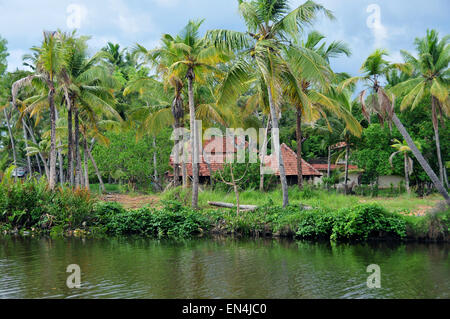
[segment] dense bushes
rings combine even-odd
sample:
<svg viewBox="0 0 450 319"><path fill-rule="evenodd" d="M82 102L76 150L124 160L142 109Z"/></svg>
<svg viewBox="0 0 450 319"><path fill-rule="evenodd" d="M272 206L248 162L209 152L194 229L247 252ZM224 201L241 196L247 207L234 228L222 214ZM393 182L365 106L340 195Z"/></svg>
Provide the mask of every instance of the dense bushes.
<svg viewBox="0 0 450 319"><path fill-rule="evenodd" d="M167 202L162 209L142 208L143 209L121 212L118 214L110 213L105 220L106 232L115 235L138 235L154 237L189 237L207 230L210 224L208 219L201 214L190 209L182 206L174 202Z"/></svg>
<svg viewBox="0 0 450 319"><path fill-rule="evenodd" d="M52 192L48 188L45 180L38 181L34 180L29 181L13 183L2 183L0 186L0 223L4 223L4 228L17 229L29 229L33 228L48 229L57 226L68 229L78 228L82 226L83 222L87 221L93 210L95 201L87 191L80 190L74 191L64 188L60 188Z"/></svg>
<svg viewBox="0 0 450 319"><path fill-rule="evenodd" d="M294 236L300 239L330 239L339 241L348 240L362 240L387 238L396 239L402 239L406 237L406 219L402 215L390 213L378 205L363 205L352 208L341 209L337 212L325 209L304 210L300 207L292 206L286 209L276 208L264 208L256 212L242 214L237 216L235 212L214 212L215 224L223 231L238 233L245 235L251 234L255 235L276 234L283 236Z"/></svg>

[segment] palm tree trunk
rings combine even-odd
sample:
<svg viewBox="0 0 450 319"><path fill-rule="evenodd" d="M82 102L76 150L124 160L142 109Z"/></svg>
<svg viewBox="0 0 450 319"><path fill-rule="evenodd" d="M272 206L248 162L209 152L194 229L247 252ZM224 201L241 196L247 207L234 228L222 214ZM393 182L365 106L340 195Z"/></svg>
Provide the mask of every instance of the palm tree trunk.
<svg viewBox="0 0 450 319"><path fill-rule="evenodd" d="M153 155L153 159L154 175L154 179L157 192L158 190L159 192L162 188L160 184L159 185L159 180L157 166L157 154L156 147L157 149L156 141L156 137L153 137L153 149L154 147Z"/></svg>
<svg viewBox="0 0 450 319"><path fill-rule="evenodd" d="M436 188L444 198L450 207L450 198L442 183L441 183L439 179L429 165L413 141L411 137L395 113L394 113L392 119L397 128L410 147L414 155L417 159L433 183Z"/></svg>
<svg viewBox="0 0 450 319"><path fill-rule="evenodd" d="M191 136L192 158L193 185L192 194L192 208L198 209L198 195L199 179L198 164L199 156L197 131L195 115L195 109L194 98L193 83L195 76L194 69L190 68L187 73L188 84L189 104L190 116Z"/></svg>
<svg viewBox="0 0 450 319"><path fill-rule="evenodd" d="M206 162L210 176L210 184L213 189L214 185L214 179L213 172L211 164L211 159L210 159L208 154L206 154L205 150L204 152L204 148L202 148L202 151L204 162Z"/></svg>
<svg viewBox="0 0 450 319"><path fill-rule="evenodd" d="M74 128L75 134L73 144L74 142L75 150L75 187L79 187L82 186L82 178L81 161L81 157L79 143L80 132L79 129L79 112L78 107L74 106Z"/></svg>
<svg viewBox="0 0 450 319"><path fill-rule="evenodd" d="M57 152L59 165L59 178L61 187L63 187L64 183L64 170L62 153L61 148L62 144L59 140ZM55 107L55 118L57 122L59 120L59 116L58 111Z"/></svg>
<svg viewBox="0 0 450 319"><path fill-rule="evenodd" d="M330 190L331 184L330 185L331 169L331 146L329 146L328 149L328 160L327 165L328 163L327 170L327 179L328 177L327 189Z"/></svg>
<svg viewBox="0 0 450 319"><path fill-rule="evenodd" d="M275 106L272 93L272 87L270 83L268 83L268 93L270 109L272 119L272 123L273 131L275 139L274 144L275 142L275 147L279 147L279 154L278 159L279 165L280 179L282 187L283 199L283 206L284 208L289 205L288 188L287 180L285 170L284 162L283 158L282 151L279 141L279 134L278 117L276 113Z"/></svg>
<svg viewBox="0 0 450 319"><path fill-rule="evenodd" d="M410 194L411 194L410 188L409 173L409 168L408 157L407 152L404 152L404 160L405 178L405 183L406 189L409 195Z"/></svg>
<svg viewBox="0 0 450 319"><path fill-rule="evenodd" d="M56 184L56 127L56 115L54 99L55 90L52 82L50 86L48 98L49 102L50 112L51 134L50 151L50 160L49 185L50 189L54 189Z"/></svg>
<svg viewBox="0 0 450 319"><path fill-rule="evenodd" d="M88 148L86 138L83 138L83 142L84 150L83 154L84 166L84 186L88 191L90 188L89 182L88 165L88 158L87 154L88 152Z"/></svg>
<svg viewBox="0 0 450 319"><path fill-rule="evenodd" d="M237 214L239 217L240 211L240 199L239 194L238 187L235 180L233 169L233 164L230 164L230 173L232 181L233 187L235 193L236 199Z"/></svg>
<svg viewBox="0 0 450 319"><path fill-rule="evenodd" d="M26 129L25 125L25 121L23 117L22 118L22 123L23 133L25 145L26 148L28 148L28 138ZM30 177L33 175L32 167L31 163L31 159L30 156L27 156L27 163L28 173Z"/></svg>
<svg viewBox="0 0 450 319"><path fill-rule="evenodd" d="M264 183L265 175L263 171L265 163L264 161L265 159L264 157L267 151L268 135L270 128L271 120L270 116L268 116L267 121L267 125L265 131L264 140L262 146L260 157L260 191L264 193Z"/></svg>
<svg viewBox="0 0 450 319"><path fill-rule="evenodd" d="M439 125L437 116L436 103L436 99L433 95L432 98L432 120L434 129L436 144L437 150L437 154L439 169L439 174L441 183L444 184L444 170L442 160L440 144L439 129Z"/></svg>
<svg viewBox="0 0 450 319"><path fill-rule="evenodd" d="M328 149L328 160L327 173L327 177L330 178L331 176L331 146L329 146Z"/></svg>
<svg viewBox="0 0 450 319"><path fill-rule="evenodd" d="M303 181L302 162L302 138L303 140L301 124L302 124L302 112L299 110L297 110L297 126L296 130L297 146L297 161L298 181L298 187L301 191L303 188Z"/></svg>
<svg viewBox="0 0 450 319"><path fill-rule="evenodd" d="M46 160L41 152L39 152L39 157L41 160L44 166L44 168L47 179L49 179L49 171L48 164ZM25 123L24 123L26 128L30 135L34 144L37 144L36 138L35 138L33 130ZM39 164L39 160L37 160L39 168L40 168Z"/></svg>
<svg viewBox="0 0 450 319"><path fill-rule="evenodd" d="M90 159L95 171L100 184L101 192L103 193L106 191L105 186L103 181L99 170L95 160L89 148L87 148L87 153Z"/></svg>
<svg viewBox="0 0 450 319"><path fill-rule="evenodd" d="M349 158L350 146L348 140L346 142L346 146L345 163L345 183L344 181L345 189L345 193L347 196L348 192L348 185L349 167Z"/></svg>
<svg viewBox="0 0 450 319"><path fill-rule="evenodd" d="M72 108L70 105L68 108L68 155L67 153L68 159L68 177L70 185L73 186L74 184L74 165L73 138L73 126L72 120L73 122Z"/></svg>
<svg viewBox="0 0 450 319"><path fill-rule="evenodd" d="M15 145L14 139L11 128L9 119L9 115L7 113L5 107L3 110L6 121L7 126L11 144L12 151L13 157L13 165L16 166L17 166L17 161Z"/></svg>
<svg viewBox="0 0 450 319"><path fill-rule="evenodd" d="M42 177L42 172L39 158L36 154L35 156L35 159L37 164L40 177Z"/></svg>

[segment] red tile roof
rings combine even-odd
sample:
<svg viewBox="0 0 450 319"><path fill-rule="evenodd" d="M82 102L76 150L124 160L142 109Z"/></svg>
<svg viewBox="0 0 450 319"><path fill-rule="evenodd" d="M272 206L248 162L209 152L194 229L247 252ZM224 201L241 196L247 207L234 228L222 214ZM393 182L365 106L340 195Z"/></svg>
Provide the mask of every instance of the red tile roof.
<svg viewBox="0 0 450 319"><path fill-rule="evenodd" d="M204 148L212 143L215 143L207 148L213 153L210 155L211 169L214 172L223 169L225 160L227 141L216 137L211 140L204 143ZM298 176L297 163L297 156L295 152L289 148L286 144L282 144L281 147L283 158L285 165L286 176ZM307 162L302 159L302 170L303 176L323 176L320 172ZM210 177L210 172L203 156L201 156L201 162L199 165L199 176L204 177ZM276 161L272 161L272 155L266 156L265 161L266 166L272 166L272 168L275 172L275 174L279 176L279 169ZM188 177L193 175L191 163L187 163L186 165ZM170 159L170 165L174 168L174 160L172 156ZM168 176L174 176L171 171ZM219 144L222 142L223 149L220 149L221 145ZM236 147L233 152L237 152ZM249 146L247 142L245 146Z"/></svg>
<svg viewBox="0 0 450 319"><path fill-rule="evenodd" d="M281 146L281 150L284 164L285 168L286 176L298 176L297 161L297 157L296 153L285 144L283 143ZM323 174L316 170L313 166L302 159L302 172L303 176L323 176ZM273 161L274 154L269 156L267 156L265 160L266 166L270 166L275 172L275 174L279 176L280 174L278 166L278 161Z"/></svg>

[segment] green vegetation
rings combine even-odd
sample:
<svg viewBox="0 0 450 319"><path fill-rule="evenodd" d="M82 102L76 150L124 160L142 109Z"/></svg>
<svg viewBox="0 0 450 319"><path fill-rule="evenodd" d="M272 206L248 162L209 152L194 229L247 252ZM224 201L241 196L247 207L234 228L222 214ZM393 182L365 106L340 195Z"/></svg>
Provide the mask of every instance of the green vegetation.
<svg viewBox="0 0 450 319"><path fill-rule="evenodd" d="M448 211L423 217L405 215L420 210L422 214L436 204L437 198L428 195L438 192L450 203L447 173L450 153L449 96L449 37L430 29L415 41L416 55L402 51L403 63L390 64L386 50L378 49L362 61L361 76L333 72L330 59L352 55L348 45L342 41L326 42L326 36L309 29L320 15L333 19L333 12L310 0L292 8L287 0L239 0L239 11L245 21L246 30L208 30L203 36L200 32L203 20L189 21L177 35L163 34L158 48L146 48L138 44L129 49L110 42L97 53L89 55L88 37L60 31L44 32L42 42L23 58L31 71L6 72L7 41L0 37L0 105L2 125L0 129L0 222L4 230L38 229L55 235L78 229L116 235L185 236L214 231L255 235L280 233L301 238L325 238L335 240L365 240L371 238L448 239ZM301 159L328 158L327 163L344 163L342 170L326 173L319 189L308 185L298 173L298 187L289 187L281 151L279 157L279 176L261 177L261 164L227 164L222 171L215 171L210 185L199 186L198 165L191 165L192 176L186 175L186 159L170 167L171 149L180 142L180 136L171 138L176 129L184 128L191 144L196 134L194 120L203 120L203 129L266 128L265 140L272 140L269 132L280 128L280 140L296 151L298 172L302 170ZM162 207L128 211L116 205L99 203L94 194L140 192L162 193ZM254 212L209 209L208 201L224 201L261 207ZM379 177L393 174L405 177L405 184L381 190L379 186ZM350 163L358 166L359 187L349 187ZM14 167L26 168L27 174L20 180L12 175ZM365 83L366 87L355 100L357 82ZM193 156L198 157L203 151L193 142ZM393 146L404 156L395 157ZM344 186L345 196L335 192Z"/></svg>
<svg viewBox="0 0 450 319"><path fill-rule="evenodd" d="M135 235L157 238L168 237L182 238L200 235L211 234L250 236L280 236L301 239L323 239L336 241L397 240L430 240L445 241L449 239L450 223L450 210L422 217L408 216L388 209L379 204L372 203L360 204L355 201L349 202L346 196L308 189L301 191L296 187L290 189L290 196L299 199L299 203L312 205L312 209L308 209L298 203L282 209L282 198L281 189L272 192L264 204L256 211L238 213L234 210L225 209L215 210L211 209L193 210L177 201L162 201L158 208L146 207L135 210L125 210L120 204L99 202L86 191L73 192L69 187L51 191L45 181L40 182L30 181L23 183L2 183L0 187L0 229L7 232L19 232L30 231L40 234L49 234L53 236L73 234L88 235L98 235L105 234L114 236ZM244 192L242 198L244 202L250 200L254 202L257 192ZM208 196L219 196L224 194L210 193L206 194L201 192L200 204ZM181 196L173 191L164 197Z"/></svg>

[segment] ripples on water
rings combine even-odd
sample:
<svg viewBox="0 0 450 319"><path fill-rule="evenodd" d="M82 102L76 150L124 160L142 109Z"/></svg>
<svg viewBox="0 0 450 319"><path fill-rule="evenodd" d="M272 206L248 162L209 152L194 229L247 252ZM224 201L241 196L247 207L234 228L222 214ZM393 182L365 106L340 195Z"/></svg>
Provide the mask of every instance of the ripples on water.
<svg viewBox="0 0 450 319"><path fill-rule="evenodd" d="M263 240L205 239L181 241L162 241L138 239L113 239L97 240L68 239L0 238L0 298L186 298L362 298L450 298L450 262L448 256L449 244L414 244L402 245L368 244L356 245ZM66 267L71 264L80 264L82 273L80 290L66 288ZM368 289L366 285L367 276L366 269L369 264L379 264L382 272L381 289Z"/></svg>

